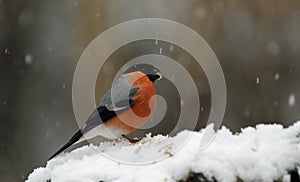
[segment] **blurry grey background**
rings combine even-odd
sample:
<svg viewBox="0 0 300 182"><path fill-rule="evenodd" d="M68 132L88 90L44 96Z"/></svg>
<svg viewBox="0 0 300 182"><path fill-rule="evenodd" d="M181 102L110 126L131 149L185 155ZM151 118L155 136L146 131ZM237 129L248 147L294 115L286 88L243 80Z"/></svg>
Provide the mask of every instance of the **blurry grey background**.
<svg viewBox="0 0 300 182"><path fill-rule="evenodd" d="M235 131L239 131L241 127L263 123L281 123L288 126L300 118L299 106L300 90L299 80L300 72L300 2L296 0L247 0L243 1L233 0L212 0L208 1L196 0L151 0L104 0L100 1L90 0L47 1L29 0L25 1L17 0L0 0L0 82L0 181L24 181L29 173L36 167L44 165L51 154L67 140L78 128L72 109L72 78L78 60L83 51L92 40L106 29L125 21L139 18L152 17L171 19L186 25L199 33L210 45L218 57L225 74L228 92L228 98L227 107L223 124ZM203 109L201 112L197 129L204 125L208 115L210 106L210 93L206 78L203 72L190 55L176 47L171 51L169 43L161 42L154 46L154 41L149 41L136 42L123 47L111 56L99 74L95 98L98 102L104 92L108 89L115 74L122 64L137 56L149 53L159 53L159 49L163 48L163 54L171 57L178 61L191 73L197 84ZM176 120L180 106L180 101L177 91L167 80L157 88L159 92L166 97L170 107L162 125L153 129L152 133L167 133L172 126L172 121Z"/></svg>

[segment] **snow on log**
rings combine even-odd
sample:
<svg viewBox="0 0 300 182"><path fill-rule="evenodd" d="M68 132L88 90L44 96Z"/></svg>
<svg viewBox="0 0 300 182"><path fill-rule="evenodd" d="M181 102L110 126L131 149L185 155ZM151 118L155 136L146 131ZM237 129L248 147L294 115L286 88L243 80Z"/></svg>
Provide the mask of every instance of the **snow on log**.
<svg viewBox="0 0 300 182"><path fill-rule="evenodd" d="M47 162L46 167L41 167L34 170L29 176L27 182L34 182L49 181L53 182L60 181L85 181L89 182L110 181L185 181L277 181L290 181L292 175L293 179L299 179L297 168L300 166L300 121L289 127L284 129L282 125L267 125L261 124L254 127L243 128L239 134L234 134L224 127L219 130L212 143L206 149L200 149L200 142L205 129L198 132L186 131L182 131L174 137L162 136L163 135L154 136L148 135L140 141L133 144L124 139L120 139L115 141L103 142L98 146L92 145L82 147L68 153L64 153L53 159ZM206 130L211 129L209 126Z"/></svg>

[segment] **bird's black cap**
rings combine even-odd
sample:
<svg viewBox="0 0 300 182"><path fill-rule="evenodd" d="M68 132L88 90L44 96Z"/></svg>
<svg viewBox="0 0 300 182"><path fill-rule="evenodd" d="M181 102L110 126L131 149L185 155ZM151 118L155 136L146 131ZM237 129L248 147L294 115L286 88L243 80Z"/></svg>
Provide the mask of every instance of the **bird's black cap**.
<svg viewBox="0 0 300 182"><path fill-rule="evenodd" d="M148 76L149 79L153 82L162 78L160 70L152 65L144 63L139 63L141 64L136 64L132 66L126 70L125 70L124 74L130 73L132 72L139 71L143 73Z"/></svg>

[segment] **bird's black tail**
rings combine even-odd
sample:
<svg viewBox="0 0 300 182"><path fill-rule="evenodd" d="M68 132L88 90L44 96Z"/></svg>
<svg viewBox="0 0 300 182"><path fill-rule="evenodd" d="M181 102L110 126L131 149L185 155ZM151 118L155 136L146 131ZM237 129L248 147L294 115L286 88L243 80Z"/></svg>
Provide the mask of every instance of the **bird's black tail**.
<svg viewBox="0 0 300 182"><path fill-rule="evenodd" d="M79 140L83 135L80 129L69 141L54 154L51 156L49 160L53 158L59 154L73 144Z"/></svg>

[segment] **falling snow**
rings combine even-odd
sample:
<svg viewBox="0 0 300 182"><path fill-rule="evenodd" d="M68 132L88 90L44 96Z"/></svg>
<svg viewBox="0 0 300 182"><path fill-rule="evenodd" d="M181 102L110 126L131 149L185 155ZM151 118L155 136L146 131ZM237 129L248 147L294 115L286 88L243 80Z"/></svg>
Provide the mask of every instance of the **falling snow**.
<svg viewBox="0 0 300 182"><path fill-rule="evenodd" d="M46 132L45 134L45 138L48 139L50 135L49 132Z"/></svg>
<svg viewBox="0 0 300 182"><path fill-rule="evenodd" d="M251 113L250 108L247 108L244 112L244 116L248 118L249 116L250 118Z"/></svg>
<svg viewBox="0 0 300 182"><path fill-rule="evenodd" d="M204 19L206 16L206 12L204 8L200 6L199 7L198 6L194 12L194 14L197 18Z"/></svg>
<svg viewBox="0 0 300 182"><path fill-rule="evenodd" d="M162 48L159 49L159 54L162 54Z"/></svg>
<svg viewBox="0 0 300 182"><path fill-rule="evenodd" d="M203 106L200 108L201 112L205 111L204 110L204 107Z"/></svg>
<svg viewBox="0 0 300 182"><path fill-rule="evenodd" d="M184 105L184 100L182 98L180 103L182 104L180 105Z"/></svg>
<svg viewBox="0 0 300 182"><path fill-rule="evenodd" d="M31 54L27 54L25 57L25 64L30 65L33 63L33 56Z"/></svg>
<svg viewBox="0 0 300 182"><path fill-rule="evenodd" d="M172 45L171 44L169 48L170 52L174 52L174 46Z"/></svg>
<svg viewBox="0 0 300 182"><path fill-rule="evenodd" d="M4 54L9 55L9 50L7 48L4 50Z"/></svg>
<svg viewBox="0 0 300 182"><path fill-rule="evenodd" d="M258 77L256 77L256 84L260 84L260 78Z"/></svg>
<svg viewBox="0 0 300 182"><path fill-rule="evenodd" d="M279 80L280 78L280 74L278 73L277 72L274 76L275 81L276 80Z"/></svg>
<svg viewBox="0 0 300 182"><path fill-rule="evenodd" d="M294 94L290 94L288 102L290 107L292 107L296 104L295 103L296 98Z"/></svg>
<svg viewBox="0 0 300 182"><path fill-rule="evenodd" d="M268 54L274 56L278 54L280 48L279 47L278 43L274 41L269 41L266 46L266 47Z"/></svg>

